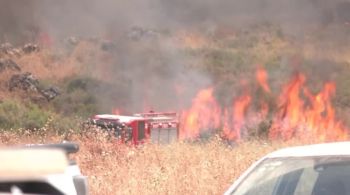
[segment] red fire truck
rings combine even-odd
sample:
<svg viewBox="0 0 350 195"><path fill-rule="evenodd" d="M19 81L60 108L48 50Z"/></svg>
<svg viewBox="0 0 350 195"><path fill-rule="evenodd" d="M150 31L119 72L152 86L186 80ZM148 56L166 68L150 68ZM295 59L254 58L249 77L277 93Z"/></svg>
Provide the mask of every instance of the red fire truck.
<svg viewBox="0 0 350 195"><path fill-rule="evenodd" d="M179 123L177 114L172 112L168 113L154 112L150 112L146 113L140 113L129 116L106 114L95 115L90 122L95 125L112 131L116 137L124 142L130 142L136 145L143 143L148 140L154 143L159 143L161 144L170 143L177 140L179 135Z"/></svg>

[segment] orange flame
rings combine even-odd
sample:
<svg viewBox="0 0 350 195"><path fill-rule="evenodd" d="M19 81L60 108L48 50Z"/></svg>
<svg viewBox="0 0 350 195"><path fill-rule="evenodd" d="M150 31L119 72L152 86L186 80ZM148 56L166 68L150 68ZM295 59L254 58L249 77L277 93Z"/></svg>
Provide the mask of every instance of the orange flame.
<svg viewBox="0 0 350 195"><path fill-rule="evenodd" d="M200 91L194 99L192 103L192 107L188 110L182 112L181 128L180 133L180 137L185 138L190 138L197 137L200 133L201 130L205 130L218 128L220 125L220 116L221 110L218 104L213 96L213 88L209 88Z"/></svg>
<svg viewBox="0 0 350 195"><path fill-rule="evenodd" d="M256 113L252 113L253 109L249 107L251 103L253 99L247 91L229 104L229 107L223 107L219 104L214 95L214 88L212 87L200 90L192 101L190 108L181 111L180 120L180 139L200 137L202 131L222 129L222 136L231 140L240 140L245 133L244 131L246 125L256 122L258 123L266 119L267 115L271 116L273 113L269 135L269 139L282 139L286 140L294 138L313 141L330 141L347 140L349 137L349 131L342 122L336 119L335 109L332 104L332 99L335 94L336 88L335 84L331 82L325 83L321 91L315 94L311 93L306 86L306 76L300 73L296 73L292 78L290 82L283 86L276 103L278 110L268 110L272 103L262 100L258 100L260 107ZM260 65L255 75L258 85L262 88L264 93L273 94L268 84L268 74ZM181 86L175 86L175 89L182 93L184 89ZM112 112L120 115L120 110L116 109ZM249 108L249 118L246 117L248 109Z"/></svg>
<svg viewBox="0 0 350 195"><path fill-rule="evenodd" d="M270 139L288 139L295 138L308 140L325 141L345 140L348 139L348 130L335 116L335 111L332 105L331 100L335 93L335 84L330 82L326 83L323 88L318 94L314 95L305 87L306 78L303 74L299 73L294 75L290 82L283 87L277 103L279 107L273 119L269 134ZM223 136L231 140L237 140L241 139L242 131L248 120L245 115L253 98L248 94L241 96L234 101L231 108L220 108L213 95L213 88L211 88L200 91L194 100L191 108L187 111L183 111L183 120L182 137L197 137L202 129L222 128ZM268 76L265 70L259 67L256 73L256 77L257 81L265 93L271 93L267 80ZM267 115L269 107L267 103L262 101L260 113L255 114L263 120Z"/></svg>
<svg viewBox="0 0 350 195"><path fill-rule="evenodd" d="M245 121L245 114L248 107L251 101L251 97L249 95L245 95L240 97L233 103L232 114L232 120L229 119L227 110L225 110L224 119L224 123L223 132L225 137L231 140L240 140L241 138L241 130L244 125ZM231 121L231 125L229 124Z"/></svg>
<svg viewBox="0 0 350 195"><path fill-rule="evenodd" d="M196 137L200 134L201 130L214 130L222 127L223 131L223 136L231 140L236 139L241 139L241 130L245 122L245 113L250 103L251 99L250 95L245 95L240 97L234 102L232 104L232 108L221 109L219 105L213 96L213 88L208 88L199 92L193 101L192 107L188 111L183 111L181 123L182 125L180 137L183 138L191 138Z"/></svg>
<svg viewBox="0 0 350 195"><path fill-rule="evenodd" d="M280 97L281 107L277 117L275 117L273 126L270 132L270 138L273 139L279 138L288 139L295 137L299 139L325 141L335 141L348 139L348 131L341 122L335 119L335 112L330 99L335 95L335 84L330 82L325 84L321 92L315 95L312 95L304 84L306 79L304 75L299 73L295 76L291 82L286 85L283 92ZM303 91L303 96L306 96L305 101L301 96Z"/></svg>
<svg viewBox="0 0 350 195"><path fill-rule="evenodd" d="M268 78L268 76L266 70L264 69L260 66L259 66L256 72L256 79L258 82L258 83L262 88L265 92L270 93L270 88L267 82Z"/></svg>

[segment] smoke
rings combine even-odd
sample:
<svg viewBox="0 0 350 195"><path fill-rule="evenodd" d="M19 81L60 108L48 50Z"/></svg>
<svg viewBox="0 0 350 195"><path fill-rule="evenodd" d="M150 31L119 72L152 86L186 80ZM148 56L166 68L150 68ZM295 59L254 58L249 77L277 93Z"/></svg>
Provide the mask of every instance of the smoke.
<svg viewBox="0 0 350 195"><path fill-rule="evenodd" d="M300 0L296 1L284 0L218 0L214 1L208 0L146 0L142 1L134 0L127 1L117 0L80 0L72 1L68 0L52 1L28 0L24 2L20 0L10 0L12 1L0 0L0 17L1 33L9 36L10 34L23 33L24 28L32 32L35 28L42 31L46 31L57 36L82 35L102 35L111 32L124 31L132 26L136 25L159 29L170 28L194 28L199 27L206 28L210 28L222 25L248 25L253 23L266 22L273 23L281 25L290 31L294 31L306 30L310 26L322 23L327 23L333 21L337 18L342 21L350 19L348 12L349 6L345 0Z"/></svg>
<svg viewBox="0 0 350 195"><path fill-rule="evenodd" d="M121 41L117 41L115 51L112 56L116 59L113 63L113 82L118 83L122 82L127 83L126 87L128 92L128 101L121 105L116 106L122 108L127 111L132 111L137 112L151 110L161 110L166 111L175 110L191 103L190 101L197 91L211 83L208 75L193 70L189 67L195 63L200 63L201 59L179 52L172 40L166 40L166 38L153 38L145 40L131 41L132 40ZM118 101L118 97L114 97L114 101Z"/></svg>
<svg viewBox="0 0 350 195"><path fill-rule="evenodd" d="M47 33L58 43L65 38L70 36L85 37L98 37L112 40L116 45L113 54L113 83L123 82L124 90L114 89L116 93L110 99L110 103L122 96L128 100L128 105L122 105L125 101L120 101L117 106L136 111L144 108L161 110L176 108L179 104L188 105L198 88L208 85L211 82L209 76L189 68L194 64L202 63L201 59L182 53L175 49L174 42L166 39L159 39L152 37L163 36L168 32L174 33L184 30L210 33L225 25L235 29L244 28L254 24L268 23L280 26L283 33L302 36L309 30L318 26L326 26L334 22L350 21L350 17L347 13L350 9L348 4L340 0L294 0L215 0L131 0L127 1L117 0L63 0L57 1L23 0L0 0L0 42L8 41L17 44L36 40L41 33ZM131 39L126 39L126 36L149 36L150 38L136 42ZM150 30L132 31L135 26ZM182 103L182 99L189 100ZM118 91L124 91L120 95Z"/></svg>

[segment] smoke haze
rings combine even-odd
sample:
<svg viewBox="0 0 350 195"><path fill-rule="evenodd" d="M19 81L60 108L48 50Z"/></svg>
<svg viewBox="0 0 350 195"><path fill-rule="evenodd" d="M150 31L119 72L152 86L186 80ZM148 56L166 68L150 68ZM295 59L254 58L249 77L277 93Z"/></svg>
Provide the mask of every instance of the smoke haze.
<svg viewBox="0 0 350 195"><path fill-rule="evenodd" d="M36 40L39 34L44 33L49 34L57 43L69 36L86 37L100 37L114 41L116 45L113 55L113 69L115 83L123 81L127 89L121 94L116 93L104 104L108 104L123 96L125 100L119 102L117 106L123 106L128 109L138 111L143 105L150 109L173 109L182 104L189 104L175 98L180 90L181 99L192 99L197 89L207 86L211 81L209 75L189 70L191 64L202 63L201 59L194 58L177 51L172 44L166 41L154 39L142 41L136 45L133 41L125 40L125 34L130 33L130 29L136 26L161 32L177 32L182 30L197 31L209 34L221 27L227 27L235 29L244 28L253 24L268 23L280 26L283 33L301 36L312 28L326 26L334 22L342 22L350 20L349 4L344 1L332 0L248 0L148 0L131 0L127 1L117 0L65 0L53 1L31 0L0 0L0 42L8 41L15 44ZM158 105L155 108L151 105ZM185 86L183 90L180 86Z"/></svg>
<svg viewBox="0 0 350 195"><path fill-rule="evenodd" d="M107 34L113 32L122 32L135 25L144 26L152 28L163 29L193 28L200 27L210 29L222 25L234 25L238 26L262 22L276 23L292 30L299 31L308 27L322 23L333 21L337 18L344 20L345 18L349 19L349 14L346 14L347 10L343 10L345 6L340 3L345 1L335 0L330 1L322 0L299 0L295 1L285 0L252 0L248 1L242 0L219 0L215 1L207 0L178 0L174 1L170 0L150 0L140 1L134 0L128 1L116 0L81 0L71 1L67 0L53 1L27 0L25 1L17 0L0 0L0 18L1 32L5 38L15 34L25 36L24 30L30 31L37 30L48 32L57 36L82 35L87 35L91 36Z"/></svg>

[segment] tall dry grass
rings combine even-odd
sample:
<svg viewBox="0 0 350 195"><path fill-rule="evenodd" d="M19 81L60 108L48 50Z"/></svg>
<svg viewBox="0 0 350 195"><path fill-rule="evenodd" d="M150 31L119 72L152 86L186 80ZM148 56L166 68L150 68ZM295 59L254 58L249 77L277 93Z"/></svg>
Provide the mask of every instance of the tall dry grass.
<svg viewBox="0 0 350 195"><path fill-rule="evenodd" d="M279 142L267 142L255 140L238 143L234 145L229 145L218 138L214 138L205 143L181 142L165 145L146 144L141 146L128 146L109 139L105 134L99 133L93 133L82 136L76 134L64 137L55 135L33 135L29 133L25 133L21 136L9 133L1 133L0 140L3 145L15 145L27 143L42 143L59 142L66 139L80 143L80 150L76 156L74 156L81 168L84 175L88 176L90 194L99 194L103 195L118 194L222 194L235 179L250 165L256 160L271 151L289 145L295 145L300 143L294 142L285 143Z"/></svg>

